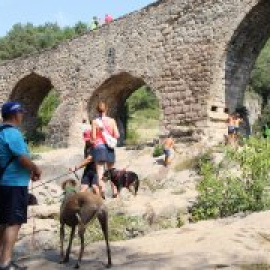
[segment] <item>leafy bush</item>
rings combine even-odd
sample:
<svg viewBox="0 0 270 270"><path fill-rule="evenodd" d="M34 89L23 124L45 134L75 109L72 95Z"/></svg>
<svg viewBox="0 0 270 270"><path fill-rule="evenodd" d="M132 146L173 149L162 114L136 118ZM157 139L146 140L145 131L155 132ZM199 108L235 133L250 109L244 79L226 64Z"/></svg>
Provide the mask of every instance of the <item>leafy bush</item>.
<svg viewBox="0 0 270 270"><path fill-rule="evenodd" d="M251 74L250 82L250 86L256 93L260 94L263 98L265 103L266 103L269 96L270 90L270 79L269 75L270 61L270 39L266 44L266 45L261 52L255 64L255 66Z"/></svg>
<svg viewBox="0 0 270 270"><path fill-rule="evenodd" d="M253 129L256 134L261 134L263 126L267 125L270 126L270 103L263 108L262 113L255 123L254 124Z"/></svg>
<svg viewBox="0 0 270 270"><path fill-rule="evenodd" d="M131 115L137 111L139 110L150 109L155 109L159 107L157 98L153 92L151 91L149 87L145 86L143 86L137 90L128 98L127 103L128 111L130 115Z"/></svg>
<svg viewBox="0 0 270 270"><path fill-rule="evenodd" d="M137 144L140 142L140 136L138 132L134 129L128 129L127 132L126 138L126 142L124 142L128 145Z"/></svg>
<svg viewBox="0 0 270 270"><path fill-rule="evenodd" d="M65 40L71 39L77 35L81 35L87 31L87 24L79 22L73 27L66 27L62 28L55 23L47 23L43 25L35 26L31 23L23 24L15 24L5 37L0 38L0 60L6 60L11 59L33 53L38 52L46 48L50 48L54 47L60 43Z"/></svg>
<svg viewBox="0 0 270 270"><path fill-rule="evenodd" d="M54 89L52 89L43 101L39 109L37 118L38 124L37 128L35 131L29 132L26 133L25 136L28 143L34 146L40 145L40 144L44 143L46 135L47 129L47 127L54 113L60 102L58 95Z"/></svg>
<svg viewBox="0 0 270 270"><path fill-rule="evenodd" d="M154 148L153 155L153 157L159 157L163 155L163 146L161 144L157 144Z"/></svg>
<svg viewBox="0 0 270 270"><path fill-rule="evenodd" d="M211 153L210 149L209 151L198 156L193 157L189 158L184 158L186 159L182 160L175 165L174 170L177 172L189 169L193 169L199 174L201 174L202 163L203 164L212 160Z"/></svg>
<svg viewBox="0 0 270 270"><path fill-rule="evenodd" d="M38 116L40 124L41 130L48 125L53 116L54 113L57 107L59 106L60 102L59 97L57 93L53 88L45 98L42 103L39 109Z"/></svg>
<svg viewBox="0 0 270 270"><path fill-rule="evenodd" d="M226 154L227 164L230 160L232 166L234 163L234 170L238 165L240 171L229 174L227 168L221 169L223 163L215 164L209 160L202 163L201 170L203 178L197 187L199 194L197 203L194 204L191 210L193 220L196 221L211 218L227 217L239 212L258 211L269 209L270 205L270 195L268 191L270 184L269 172L270 166L270 145L267 140L251 138L246 143L242 149L238 151L228 149Z"/></svg>

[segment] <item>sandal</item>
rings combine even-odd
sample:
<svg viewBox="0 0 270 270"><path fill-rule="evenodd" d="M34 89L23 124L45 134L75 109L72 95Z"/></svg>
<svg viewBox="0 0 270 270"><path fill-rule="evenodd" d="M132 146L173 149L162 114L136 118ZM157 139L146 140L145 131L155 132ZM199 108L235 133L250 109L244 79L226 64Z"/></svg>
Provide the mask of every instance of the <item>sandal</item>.
<svg viewBox="0 0 270 270"><path fill-rule="evenodd" d="M16 264L13 262L10 263L10 264L3 268L2 266L0 269L1 270L25 270L28 268L25 266L20 266Z"/></svg>

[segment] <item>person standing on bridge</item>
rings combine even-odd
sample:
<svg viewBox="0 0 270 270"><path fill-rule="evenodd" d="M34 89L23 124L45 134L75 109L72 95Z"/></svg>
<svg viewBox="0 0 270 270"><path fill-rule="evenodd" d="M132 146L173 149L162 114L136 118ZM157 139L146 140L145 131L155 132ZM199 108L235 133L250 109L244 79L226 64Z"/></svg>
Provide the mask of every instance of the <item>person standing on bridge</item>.
<svg viewBox="0 0 270 270"><path fill-rule="evenodd" d="M23 110L21 104L14 102L7 102L2 107L1 111L3 122L0 126L0 270L26 269L11 262L14 247L21 225L27 222L28 188L30 178L34 181L40 180L41 171L36 164L31 161L29 152L19 127L21 125L23 118Z"/></svg>
<svg viewBox="0 0 270 270"><path fill-rule="evenodd" d="M98 28L99 26L99 21L97 17L95 16L94 16L91 23L90 24L90 30L92 30L92 31Z"/></svg>
<svg viewBox="0 0 270 270"><path fill-rule="evenodd" d="M96 166L96 170L98 178L98 182L101 192L102 197L105 198L105 184L103 180L103 175L105 171L105 165L109 169L113 168L115 161L115 153L114 149L108 146L104 133L105 132L114 138L119 139L119 133L116 122L115 120L107 116L107 111L108 109L106 104L104 101L100 101L97 107L98 117L93 121L92 126L92 137L94 144L93 156ZM113 183L111 183L113 197L117 197L117 190Z"/></svg>
<svg viewBox="0 0 270 270"><path fill-rule="evenodd" d="M113 19L112 15L108 14L106 14L105 17L105 23L108 24L112 22L113 20Z"/></svg>

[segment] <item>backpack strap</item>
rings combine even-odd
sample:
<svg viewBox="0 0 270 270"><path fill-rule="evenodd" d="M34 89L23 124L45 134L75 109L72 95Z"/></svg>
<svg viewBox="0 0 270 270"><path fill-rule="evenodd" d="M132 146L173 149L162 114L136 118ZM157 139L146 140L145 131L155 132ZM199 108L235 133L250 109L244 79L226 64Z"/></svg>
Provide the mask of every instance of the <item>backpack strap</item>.
<svg viewBox="0 0 270 270"><path fill-rule="evenodd" d="M100 120L102 123L104 129L106 133L110 135L112 137L114 137L112 133L111 135L111 132L109 132L108 126L106 122L106 120L105 122L103 118L100 118Z"/></svg>
<svg viewBox="0 0 270 270"><path fill-rule="evenodd" d="M18 157L12 154L10 158L6 164L3 168L0 168L0 180L1 180L5 172L8 167L8 166ZM14 126L6 124L1 126L0 127L0 132L1 132L6 129L9 128L14 128ZM9 145L7 145L11 153L12 153L10 149Z"/></svg>

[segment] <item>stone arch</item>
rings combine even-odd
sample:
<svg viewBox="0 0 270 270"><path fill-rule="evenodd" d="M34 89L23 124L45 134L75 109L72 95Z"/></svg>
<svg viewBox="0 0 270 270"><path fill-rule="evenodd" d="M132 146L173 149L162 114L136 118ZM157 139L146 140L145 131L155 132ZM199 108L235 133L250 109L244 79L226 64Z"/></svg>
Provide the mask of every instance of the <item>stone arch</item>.
<svg viewBox="0 0 270 270"><path fill-rule="evenodd" d="M124 126L123 128L125 129L126 115L126 108L125 104L130 95L142 86L146 85L152 87L142 78L136 77L127 72L122 72L112 76L104 81L93 93L90 98L87 105L88 116L90 120L96 118L96 107L99 101L102 100L106 102L108 106L108 115L116 119L118 123ZM158 94L152 89L160 103L160 98Z"/></svg>
<svg viewBox="0 0 270 270"><path fill-rule="evenodd" d="M269 19L270 9L270 2L268 1L261 0L244 18L235 31L229 44L226 50L227 51L225 66L225 99L226 107L230 111L234 111L236 107L243 105L244 96L246 88L249 82L250 74L254 66L256 60L267 41L270 35L270 23Z"/></svg>
<svg viewBox="0 0 270 270"><path fill-rule="evenodd" d="M9 95L9 100L18 101L22 103L26 111L23 125L23 129L26 133L31 134L35 131L38 125L38 120L37 116L39 108L45 98L53 87L51 80L36 73L33 72L20 79L17 83L13 89L10 96Z"/></svg>

